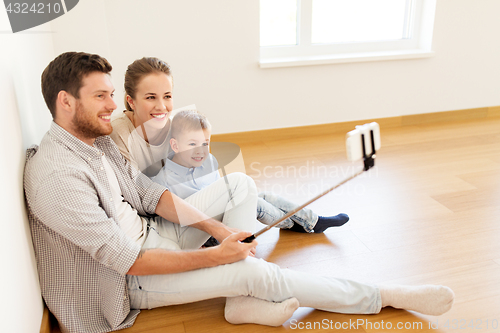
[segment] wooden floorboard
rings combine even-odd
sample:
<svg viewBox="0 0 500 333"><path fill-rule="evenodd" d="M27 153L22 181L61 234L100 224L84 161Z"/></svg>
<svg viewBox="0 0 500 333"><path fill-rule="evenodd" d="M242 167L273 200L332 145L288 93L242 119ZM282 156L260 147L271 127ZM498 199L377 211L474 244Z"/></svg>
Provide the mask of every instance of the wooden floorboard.
<svg viewBox="0 0 500 333"><path fill-rule="evenodd" d="M376 315L345 315L300 308L284 326L276 328L253 325L229 325L223 318L224 298L140 312L136 325L122 332L270 332L293 331L303 327L317 332L340 325L355 322L361 325L339 330L345 332L500 332L500 118L479 119L435 124L421 124L383 129L382 134L382 148L377 154L377 167L310 206L321 215L347 213L352 218L348 224L319 235L305 235L275 229L260 237L257 255L283 267L320 275L335 276L376 283L420 284L433 283L449 285L456 292L456 302L451 312L439 317L435 317L389 308ZM360 165L346 162L343 134L334 133L318 136L242 144L238 167L253 177L261 190L271 190L300 203L350 174ZM397 329L398 322L408 329Z"/></svg>

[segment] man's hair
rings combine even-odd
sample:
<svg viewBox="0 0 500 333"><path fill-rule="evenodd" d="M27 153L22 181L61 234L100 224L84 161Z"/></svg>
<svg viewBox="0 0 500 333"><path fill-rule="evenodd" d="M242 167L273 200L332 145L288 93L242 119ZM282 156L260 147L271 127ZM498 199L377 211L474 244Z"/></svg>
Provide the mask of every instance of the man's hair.
<svg viewBox="0 0 500 333"><path fill-rule="evenodd" d="M171 131L171 138L177 138L179 134L184 131L201 130L211 130L211 125L206 117L202 114L195 110L184 110L175 114L172 120Z"/></svg>
<svg viewBox="0 0 500 333"><path fill-rule="evenodd" d="M79 91L82 86L82 81L85 76L93 72L101 72L106 74L112 71L112 65L104 58L98 55L81 52L66 52L55 58L44 70L41 77L41 85L42 91L46 104L55 120L56 115L56 103L57 97L60 91L65 91L78 99L79 97Z"/></svg>
<svg viewBox="0 0 500 333"><path fill-rule="evenodd" d="M136 95L137 87L141 80L146 76L150 74L159 73L163 73L172 78L173 81L173 78L170 67L167 63L157 58L153 57L144 57L137 60L130 64L127 69L125 75L124 87L126 95L124 101L126 110L133 111L126 98L127 94L135 100Z"/></svg>

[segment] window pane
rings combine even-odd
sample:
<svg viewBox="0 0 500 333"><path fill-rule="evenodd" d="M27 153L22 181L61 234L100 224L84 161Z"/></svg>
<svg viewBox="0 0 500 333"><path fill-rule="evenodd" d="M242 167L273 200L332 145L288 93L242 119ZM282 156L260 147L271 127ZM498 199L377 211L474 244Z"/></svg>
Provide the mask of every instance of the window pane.
<svg viewBox="0 0 500 333"><path fill-rule="evenodd" d="M331 43L362 42L403 39L405 20L405 13L407 1L402 0L313 0L312 35L312 43Z"/></svg>
<svg viewBox="0 0 500 333"><path fill-rule="evenodd" d="M260 46L296 45L297 25L297 0L260 0Z"/></svg>

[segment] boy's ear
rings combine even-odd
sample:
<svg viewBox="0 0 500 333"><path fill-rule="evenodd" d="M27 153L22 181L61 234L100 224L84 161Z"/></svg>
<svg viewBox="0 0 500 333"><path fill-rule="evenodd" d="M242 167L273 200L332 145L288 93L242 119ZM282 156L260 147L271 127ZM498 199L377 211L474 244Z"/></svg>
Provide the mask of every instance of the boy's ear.
<svg viewBox="0 0 500 333"><path fill-rule="evenodd" d="M178 145L176 139L172 138L170 140L170 145L172 149L175 153L178 153L179 151Z"/></svg>

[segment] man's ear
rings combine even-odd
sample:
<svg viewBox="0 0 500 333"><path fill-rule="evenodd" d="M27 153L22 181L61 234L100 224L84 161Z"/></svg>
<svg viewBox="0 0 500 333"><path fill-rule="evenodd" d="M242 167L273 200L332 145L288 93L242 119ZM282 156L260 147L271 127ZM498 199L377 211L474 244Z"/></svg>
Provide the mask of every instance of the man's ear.
<svg viewBox="0 0 500 333"><path fill-rule="evenodd" d="M178 153L179 151L178 145L176 139L172 138L170 140L170 145L172 149L175 153Z"/></svg>
<svg viewBox="0 0 500 333"><path fill-rule="evenodd" d="M133 110L135 111L135 107L133 99L129 96L131 95L127 95L126 98L126 100L132 109Z"/></svg>
<svg viewBox="0 0 500 333"><path fill-rule="evenodd" d="M63 119L70 119L73 117L73 113L76 108L76 98L66 91L60 90L56 98L56 113L53 121L59 122L57 121L63 121Z"/></svg>
<svg viewBox="0 0 500 333"><path fill-rule="evenodd" d="M71 112L73 111L76 105L76 98L74 97L69 93L63 90L62 90L58 93L56 103L56 108L59 107L59 109L62 109L62 111Z"/></svg>

